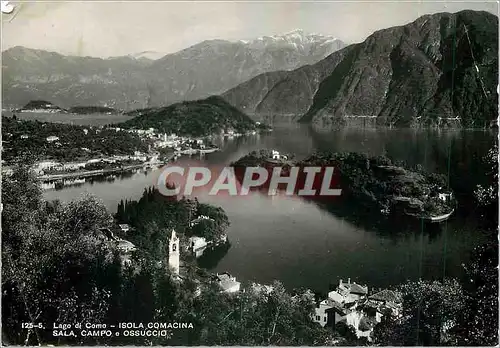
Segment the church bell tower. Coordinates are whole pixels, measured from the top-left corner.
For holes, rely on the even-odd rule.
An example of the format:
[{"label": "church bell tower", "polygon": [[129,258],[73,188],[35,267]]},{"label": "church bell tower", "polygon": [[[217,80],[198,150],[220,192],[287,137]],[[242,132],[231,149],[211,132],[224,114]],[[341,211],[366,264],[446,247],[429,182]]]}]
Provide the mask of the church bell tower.
[{"label": "church bell tower", "polygon": [[174,275],[179,275],[180,260],[179,239],[176,234],[175,230],[172,230],[171,239],[170,237],[169,244],[169,260],[168,264]]}]

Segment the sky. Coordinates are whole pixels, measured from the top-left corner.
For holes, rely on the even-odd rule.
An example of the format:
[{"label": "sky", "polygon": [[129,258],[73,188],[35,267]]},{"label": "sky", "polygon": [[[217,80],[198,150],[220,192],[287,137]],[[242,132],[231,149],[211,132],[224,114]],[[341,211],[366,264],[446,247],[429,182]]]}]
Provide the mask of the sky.
[{"label": "sky", "polygon": [[498,15],[498,3],[494,1],[457,2],[449,1],[383,1],[321,1],[309,2],[287,1],[176,1],[152,2],[143,0],[119,2],[78,2],[74,1],[34,2],[9,1],[16,7],[12,14],[2,14],[2,51],[15,46],[43,49],[69,55],[104,57],[127,55],[147,51],[173,53],[207,39],[246,40],[268,35],[281,34],[297,29],[302,29],[306,32],[333,36],[347,43],[360,42],[376,30],[408,23],[422,15],[440,12],[456,12],[464,9],[485,10]]}]

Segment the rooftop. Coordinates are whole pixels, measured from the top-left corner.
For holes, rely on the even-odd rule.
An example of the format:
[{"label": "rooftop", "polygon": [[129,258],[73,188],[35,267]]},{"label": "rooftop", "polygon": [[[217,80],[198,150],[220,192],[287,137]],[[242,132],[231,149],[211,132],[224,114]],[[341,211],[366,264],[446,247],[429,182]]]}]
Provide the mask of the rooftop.
[{"label": "rooftop", "polygon": [[392,302],[396,303],[401,302],[401,298],[400,294],[391,290],[383,290],[381,291],[370,296],[369,295],[369,299],[377,301],[388,302]]},{"label": "rooftop", "polygon": [[367,295],[368,291],[368,287],[367,286],[363,286],[354,282],[352,284],[349,279],[347,283],[346,283],[341,280],[340,281],[339,288],[344,291],[348,291],[353,294]]}]

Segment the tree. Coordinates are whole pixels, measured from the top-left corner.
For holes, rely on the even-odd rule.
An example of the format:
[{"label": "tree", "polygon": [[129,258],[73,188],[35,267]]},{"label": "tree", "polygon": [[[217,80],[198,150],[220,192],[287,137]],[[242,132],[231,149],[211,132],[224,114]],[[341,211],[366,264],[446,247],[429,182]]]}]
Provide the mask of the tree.
[{"label": "tree", "polygon": [[352,326],[343,321],[340,321],[335,325],[334,330],[336,334],[340,336],[342,345],[350,345],[348,346],[354,345],[354,346],[358,345],[358,339],[357,337],[355,328]]},{"label": "tree", "polygon": [[203,237],[208,241],[216,241],[220,239],[221,235],[220,231],[217,225],[214,220],[206,219],[202,219],[193,226],[191,230],[193,235]]},{"label": "tree", "polygon": [[193,308],[183,320],[193,322],[195,327],[200,327],[193,334],[196,344],[209,345],[330,345],[334,336],[329,330],[323,328],[312,321],[312,313],[314,309],[313,294],[307,291],[299,291],[293,296],[285,290],[280,282],[275,282],[270,293],[263,291],[255,291],[248,287],[244,293],[234,294],[220,293],[220,289],[216,286],[208,286],[203,290],[201,295],[193,300]]},{"label": "tree", "polygon": [[[110,300],[115,285],[110,281],[115,279],[120,270],[117,251],[98,234],[99,229],[109,223],[111,217],[103,206],[91,198],[86,198],[68,205],[45,205],[41,200],[34,175],[25,168],[15,169],[13,176],[3,181],[4,205],[2,228],[6,238],[2,240],[2,262],[3,266],[2,281],[2,319],[4,334],[12,344],[45,344],[50,342],[67,343],[75,343],[75,339],[59,340],[51,336],[49,331],[35,329],[24,332],[19,330],[21,322],[41,322],[48,328],[54,322],[103,322],[108,312]],[[20,332],[27,336],[21,338]]]},{"label": "tree", "polygon": [[486,220],[493,223],[494,228],[496,228],[498,224],[498,197],[499,193],[498,180],[498,167],[499,153],[498,144],[495,144],[488,152],[484,159],[484,160],[489,167],[487,174],[488,184],[484,185],[477,185],[474,195],[481,209],[482,215],[486,217]]},{"label": "tree", "polygon": [[213,206],[206,204],[201,203],[197,203],[197,207],[196,214],[199,216],[207,216],[212,220],[203,220],[208,230],[205,234],[209,235],[210,240],[219,240],[225,233],[230,224],[228,217],[222,208]]},{"label": "tree", "polygon": [[407,346],[422,345],[426,346],[433,345],[453,345],[457,343],[457,338],[454,334],[458,325],[458,320],[465,307],[463,290],[460,284],[454,279],[446,279],[442,282],[436,281],[425,281],[409,282],[400,286],[399,290],[403,295],[403,304],[402,317],[394,320],[387,319],[377,325],[374,334],[374,343],[381,345],[402,345]]}]

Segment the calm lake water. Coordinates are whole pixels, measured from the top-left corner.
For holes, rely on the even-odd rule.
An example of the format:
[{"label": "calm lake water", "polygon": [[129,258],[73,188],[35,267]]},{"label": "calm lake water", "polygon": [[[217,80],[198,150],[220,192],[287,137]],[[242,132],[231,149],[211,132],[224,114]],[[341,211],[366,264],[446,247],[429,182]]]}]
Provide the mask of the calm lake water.
[{"label": "calm lake water", "polygon": [[[350,129],[335,131],[317,131],[309,127],[290,124],[275,125],[272,133],[241,138],[221,140],[222,151],[200,157],[182,158],[177,161],[183,164],[201,162],[210,166],[226,165],[254,150],[272,148],[284,153],[294,153],[300,159],[317,150],[356,151],[375,155],[384,154],[396,160],[402,160],[411,165],[420,164],[426,168],[449,175],[450,183],[461,200],[462,209],[445,223],[429,226],[410,223],[397,224],[367,217],[363,211],[333,212],[297,197],[269,197],[255,193],[247,197],[215,197],[200,193],[199,200],[220,206],[226,211],[231,223],[228,233],[231,245],[226,254],[216,260],[209,260],[212,271],[228,271],[240,280],[268,283],[275,279],[281,280],[287,287],[306,287],[325,292],[330,284],[346,278],[375,287],[395,285],[408,279],[439,279],[445,276],[462,276],[461,264],[467,261],[469,251],[485,238],[471,214],[473,206],[468,205],[471,188],[484,179],[484,169],[480,166],[481,158],[493,144],[496,134],[480,132]],[[94,181],[75,187],[46,191],[45,198],[67,201],[77,198],[85,191],[99,197],[112,212],[116,212],[116,206],[121,199],[138,199],[146,187],[154,185],[159,171],[141,171],[134,174],[117,178],[113,181]]]}]

